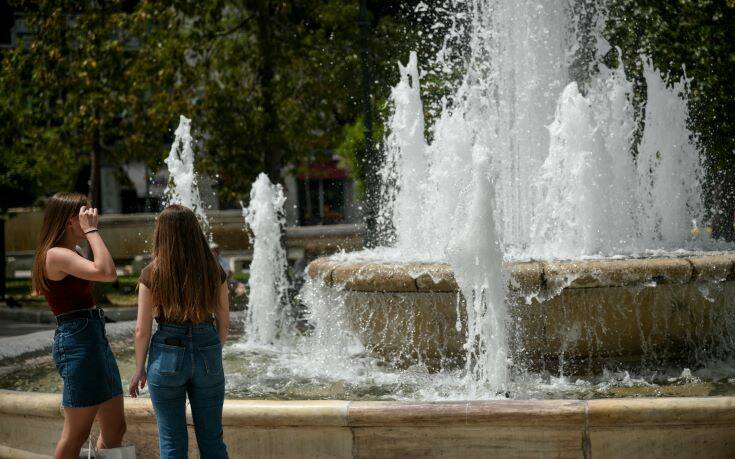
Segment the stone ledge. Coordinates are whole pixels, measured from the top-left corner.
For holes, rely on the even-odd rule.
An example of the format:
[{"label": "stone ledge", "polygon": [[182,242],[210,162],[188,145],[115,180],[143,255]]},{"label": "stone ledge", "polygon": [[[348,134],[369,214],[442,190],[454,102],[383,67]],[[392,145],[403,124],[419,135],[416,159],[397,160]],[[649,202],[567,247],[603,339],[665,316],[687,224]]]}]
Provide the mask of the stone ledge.
[{"label": "stone ledge", "polygon": [[410,267],[399,263],[366,263],[341,264],[332,270],[332,283],[338,285],[344,285],[347,290],[364,291],[409,292],[417,291],[416,281],[410,274]]},{"label": "stone ledge", "polygon": [[584,425],[585,411],[584,402],[575,400],[492,400],[486,401],[431,402],[352,402],[349,409],[349,425],[354,427],[377,426],[427,426],[460,425],[505,426],[531,427],[543,425],[548,426],[577,426],[581,429]]},{"label": "stone ledge", "polygon": [[32,414],[37,417],[52,418],[62,418],[61,403],[61,394],[38,393],[34,393],[6,390],[0,390],[0,414],[7,415],[20,415],[25,416]]},{"label": "stone ledge", "polygon": [[316,400],[290,401],[266,400],[227,400],[223,412],[223,425],[228,426],[335,426],[340,427],[347,426],[349,401]]},{"label": "stone ledge", "polygon": [[700,256],[686,258],[692,265],[694,279],[698,281],[714,281],[735,280],[735,253],[728,253],[716,256]]},{"label": "stone ledge", "polygon": [[[479,400],[436,402],[420,402],[313,400],[290,401],[272,400],[225,400],[222,423],[227,426],[333,426],[337,427],[396,426],[486,425],[491,426],[564,426],[585,424],[589,427],[664,426],[735,424],[735,396],[716,397],[619,398],[586,400]],[[62,419],[61,394],[56,394],[0,390],[0,414]],[[125,410],[128,421],[134,422],[155,423],[155,416],[150,400],[146,398],[133,399],[125,397]]]},{"label": "stone ledge", "polygon": [[[628,457],[665,452],[664,457],[688,457],[704,454],[710,457],[734,457],[735,397],[569,400],[507,400],[440,402],[387,402],[226,400],[223,414],[225,440],[233,457],[295,458],[300,457],[485,457],[499,451],[511,456],[603,456]],[[48,394],[0,391],[0,457],[36,457],[40,454],[50,454],[62,428],[59,394]],[[125,409],[128,422],[127,444],[135,443],[140,459],[158,456],[155,419],[149,399],[125,399]],[[195,452],[194,433],[190,425],[188,439]]]},{"label": "stone ledge", "polygon": [[[693,282],[720,282],[726,280],[735,280],[735,252],[720,252],[714,254],[679,258],[662,258],[539,262],[535,261],[504,263],[510,274],[510,285],[513,290],[530,293],[547,289],[554,291],[562,289],[613,287],[652,284],[683,284]],[[458,287],[450,266],[445,263],[430,263],[362,261],[336,261],[327,257],[316,260],[309,264],[307,271],[310,278],[323,280],[327,286],[338,286],[347,290],[373,292],[457,292]]]},{"label": "stone ledge", "polygon": [[658,426],[671,425],[675,426],[710,425],[728,424],[735,426],[735,397],[694,397],[672,399],[664,398],[608,399],[587,400],[588,410],[588,421],[590,428],[601,427],[644,426]]},{"label": "stone ledge", "polygon": [[553,289],[560,288],[589,288],[637,285],[647,283],[686,283],[692,280],[693,267],[686,259],[670,258],[655,258],[651,259],[602,260],[544,263],[544,273],[548,287]]}]

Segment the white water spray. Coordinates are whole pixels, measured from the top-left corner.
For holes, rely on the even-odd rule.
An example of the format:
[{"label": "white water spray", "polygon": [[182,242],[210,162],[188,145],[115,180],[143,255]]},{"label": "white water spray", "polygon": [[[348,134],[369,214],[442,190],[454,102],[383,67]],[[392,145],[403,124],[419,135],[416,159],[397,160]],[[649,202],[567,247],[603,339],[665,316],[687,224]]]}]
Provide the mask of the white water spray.
[{"label": "white water spray", "polygon": [[211,233],[208,219],[203,206],[199,191],[194,164],[193,139],[191,135],[191,120],[182,115],[178,126],[175,132],[175,137],[168,156],[165,160],[169,173],[169,182],[164,195],[164,206],[179,204],[189,208],[195,212],[203,228],[204,232],[211,241]]},{"label": "white water spray", "polygon": [[287,259],[285,250],[281,243],[281,235],[285,223],[283,207],[286,199],[280,184],[272,184],[265,173],[261,173],[253,184],[248,207],[243,208],[243,215],[249,231],[251,244],[253,248],[253,257],[250,267],[248,309],[246,317],[246,338],[249,344],[264,345],[274,344],[288,328],[288,294],[289,284],[287,274]]},{"label": "white water spray", "polygon": [[469,397],[477,398],[489,391],[491,395],[505,389],[508,363],[507,330],[507,315],[505,297],[507,278],[502,269],[502,252],[498,242],[494,215],[494,191],[490,173],[489,148],[478,143],[473,150],[472,161],[473,173],[468,193],[469,203],[465,219],[457,225],[458,234],[448,247],[448,257],[466,304],[467,325],[466,358],[466,382]]},{"label": "white water spray", "polygon": [[[468,180],[472,175],[471,149],[483,138],[492,137],[489,153],[494,184],[498,235],[506,259],[563,259],[640,254],[651,250],[706,249],[703,239],[694,244],[690,239],[691,220],[702,222],[704,212],[701,194],[702,165],[694,137],[687,127],[688,117],[685,80],[668,87],[660,73],[644,59],[644,73],[648,89],[644,120],[636,119],[632,101],[632,86],[622,66],[610,70],[598,60],[611,48],[600,33],[604,28],[604,9],[596,5],[598,18],[594,32],[598,61],[590,62],[590,80],[583,85],[569,79],[573,58],[580,47],[575,16],[567,2],[475,0],[465,7],[458,7],[473,18],[453,34],[467,34],[463,76],[454,93],[442,102],[441,112],[431,127],[424,126],[415,58],[412,54],[406,67],[400,66],[401,80],[390,96],[394,108],[386,140],[387,160],[382,172],[386,185],[382,223],[395,229],[394,241],[397,252],[416,258],[446,261],[446,250],[456,235],[456,222],[464,219],[462,202],[468,202]],[[431,68],[444,68],[458,65],[445,56],[459,54],[444,48]],[[642,125],[642,141],[635,146],[633,132]],[[431,131],[432,142],[428,145],[423,140],[424,129]]]},{"label": "white water spray", "polygon": [[598,16],[594,30],[598,61],[590,63],[590,79],[582,90],[570,77],[574,55],[580,49],[579,26],[572,7],[567,1],[541,1],[474,0],[466,7],[446,2],[472,17],[465,25],[450,28],[450,34],[465,34],[469,38],[460,50],[445,49],[463,41],[450,37],[431,68],[456,68],[457,63],[447,57],[465,53],[463,77],[451,96],[443,101],[437,120],[428,128],[434,140],[428,145],[422,136],[425,130],[416,57],[412,54],[406,67],[400,66],[401,80],[391,93],[393,111],[386,140],[387,160],[381,173],[384,179],[382,221],[385,233],[394,228],[395,257],[449,261],[466,302],[468,378],[472,379],[470,391],[486,384],[492,393],[503,390],[507,373],[507,309],[501,259],[565,259],[635,254],[658,249],[697,249],[690,239],[690,221],[700,221],[704,213],[701,195],[701,161],[689,129],[684,81],[668,88],[660,74],[646,61],[645,74],[648,90],[641,144],[634,145],[634,131],[639,122],[632,107],[632,87],[622,66],[610,70],[598,60],[611,48],[600,34],[604,27],[604,9],[590,3]]}]

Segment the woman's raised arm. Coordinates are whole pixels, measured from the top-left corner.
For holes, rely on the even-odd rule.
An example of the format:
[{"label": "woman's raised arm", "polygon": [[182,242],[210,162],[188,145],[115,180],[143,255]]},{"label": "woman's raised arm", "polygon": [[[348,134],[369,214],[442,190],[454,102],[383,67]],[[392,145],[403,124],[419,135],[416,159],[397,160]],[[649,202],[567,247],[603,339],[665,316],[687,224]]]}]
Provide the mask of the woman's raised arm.
[{"label": "woman's raised arm", "polygon": [[49,249],[46,255],[46,267],[48,277],[53,280],[61,279],[68,274],[86,280],[108,282],[116,280],[117,276],[115,264],[105,244],[97,230],[98,220],[97,209],[83,206],[80,210],[79,215],[80,226],[89,244],[93,254],[93,260],[86,259],[73,250],[63,247],[54,247]]}]

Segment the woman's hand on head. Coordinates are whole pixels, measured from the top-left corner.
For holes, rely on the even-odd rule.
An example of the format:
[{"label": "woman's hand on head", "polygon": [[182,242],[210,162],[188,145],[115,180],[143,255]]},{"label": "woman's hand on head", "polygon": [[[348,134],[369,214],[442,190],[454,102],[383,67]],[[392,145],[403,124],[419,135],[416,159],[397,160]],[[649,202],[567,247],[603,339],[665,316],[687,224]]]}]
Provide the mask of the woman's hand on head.
[{"label": "woman's hand on head", "polygon": [[80,226],[82,230],[85,234],[89,231],[94,230],[98,228],[98,212],[97,208],[82,206],[79,212],[79,218]]}]

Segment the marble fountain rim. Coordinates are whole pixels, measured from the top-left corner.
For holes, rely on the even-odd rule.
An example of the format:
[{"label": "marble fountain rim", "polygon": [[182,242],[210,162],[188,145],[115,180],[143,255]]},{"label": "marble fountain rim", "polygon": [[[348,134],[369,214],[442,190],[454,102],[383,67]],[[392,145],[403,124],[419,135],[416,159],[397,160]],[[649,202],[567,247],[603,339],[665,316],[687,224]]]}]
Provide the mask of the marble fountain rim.
[{"label": "marble fountain rim", "polygon": [[[538,292],[544,290],[586,288],[599,288],[642,285],[683,284],[698,282],[719,282],[735,280],[735,250],[703,254],[674,257],[575,260],[571,261],[529,261],[504,263],[510,277],[511,289],[527,292]],[[311,262],[307,268],[307,275],[313,279],[320,279],[328,286],[350,291],[373,292],[417,292],[421,293],[446,292],[455,292],[459,290],[450,265],[446,263],[375,261],[344,261],[324,256]]]},{"label": "marble fountain rim", "polygon": [[[450,445],[464,449],[471,456],[495,451],[500,447],[515,454],[538,455],[539,449],[550,455],[603,456],[613,448],[638,452],[666,447],[673,448],[682,457],[700,452],[704,445],[713,456],[726,457],[735,449],[731,434],[735,429],[735,397],[703,397],[699,398],[657,398],[578,400],[506,400],[439,402],[329,401],[307,400],[299,401],[225,400],[223,412],[224,434],[233,458],[250,453],[262,457],[319,457],[325,455],[325,444],[330,457],[402,457],[434,453],[438,454]],[[53,438],[58,438],[63,421],[59,394],[33,393],[1,390],[0,399],[0,457],[35,457],[51,452]],[[155,457],[157,446],[154,412],[149,399],[128,399],[124,402],[128,429],[127,441],[137,445],[142,457]],[[46,445],[29,445],[30,440],[44,436]],[[187,422],[191,426],[191,414],[187,407]],[[256,440],[264,438],[268,439],[261,445]]]},{"label": "marble fountain rim", "polygon": [[[735,424],[735,396],[714,396],[710,397],[665,397],[613,398],[582,400],[567,399],[551,400],[507,400],[405,401],[294,400],[225,400],[222,423],[226,426],[318,426],[351,427],[415,425],[426,426],[441,426],[450,424],[500,426],[572,425],[604,426],[629,425]],[[0,394],[0,415],[34,416],[44,418],[64,418],[61,406],[61,394],[17,391],[1,389]],[[125,409],[128,423],[156,423],[150,399],[125,397]],[[192,424],[191,413],[187,410],[187,422]]]}]

